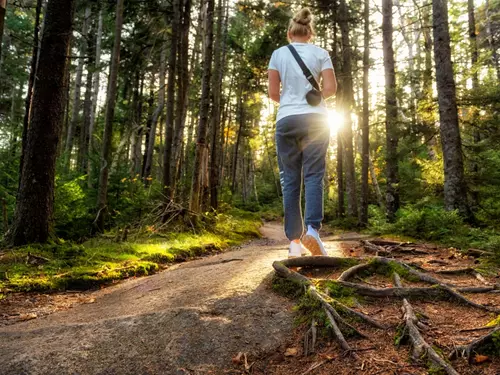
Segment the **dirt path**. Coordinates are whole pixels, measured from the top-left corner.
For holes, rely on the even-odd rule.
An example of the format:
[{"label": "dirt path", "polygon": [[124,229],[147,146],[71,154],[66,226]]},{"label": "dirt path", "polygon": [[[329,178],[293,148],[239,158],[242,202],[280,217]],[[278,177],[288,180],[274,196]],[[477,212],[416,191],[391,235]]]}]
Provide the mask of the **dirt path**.
[{"label": "dirt path", "polygon": [[[253,357],[273,352],[289,339],[293,328],[292,302],[271,292],[270,281],[273,273],[271,265],[274,260],[287,257],[287,242],[282,233],[281,224],[271,223],[262,227],[264,237],[238,249],[219,255],[177,265],[164,272],[149,277],[126,281],[116,286],[92,293],[87,300],[92,302],[36,319],[0,328],[0,374],[60,374],[67,373],[90,374],[188,374],[223,373],[224,369],[232,367],[231,358],[239,352],[250,353]],[[326,243],[329,255],[341,255],[338,240]]]}]

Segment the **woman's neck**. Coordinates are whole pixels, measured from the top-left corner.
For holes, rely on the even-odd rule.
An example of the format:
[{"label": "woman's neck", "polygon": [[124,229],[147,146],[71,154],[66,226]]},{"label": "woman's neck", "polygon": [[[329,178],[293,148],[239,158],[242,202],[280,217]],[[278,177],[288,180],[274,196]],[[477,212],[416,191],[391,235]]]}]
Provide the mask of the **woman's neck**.
[{"label": "woman's neck", "polygon": [[295,38],[291,38],[291,43],[308,43],[310,38],[306,37],[293,37]]}]

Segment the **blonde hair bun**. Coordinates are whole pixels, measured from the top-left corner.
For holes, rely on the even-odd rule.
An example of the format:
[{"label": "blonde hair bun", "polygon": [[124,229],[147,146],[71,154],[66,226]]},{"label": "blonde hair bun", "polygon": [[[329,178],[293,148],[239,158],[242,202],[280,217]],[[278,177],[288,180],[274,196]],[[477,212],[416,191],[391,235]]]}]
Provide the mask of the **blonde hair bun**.
[{"label": "blonde hair bun", "polygon": [[302,25],[306,26],[312,23],[313,17],[311,12],[309,8],[304,8],[294,15],[293,21]]},{"label": "blonde hair bun", "polygon": [[315,34],[314,27],[314,23],[313,16],[309,8],[304,8],[297,12],[291,20],[288,28],[289,38],[294,37],[307,37],[312,38]]}]

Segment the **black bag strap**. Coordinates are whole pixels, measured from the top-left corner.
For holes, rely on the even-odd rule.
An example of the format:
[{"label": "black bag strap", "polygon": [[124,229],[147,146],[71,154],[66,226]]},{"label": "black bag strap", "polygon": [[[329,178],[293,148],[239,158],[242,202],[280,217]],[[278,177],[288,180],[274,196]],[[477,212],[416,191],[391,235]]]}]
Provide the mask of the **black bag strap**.
[{"label": "black bag strap", "polygon": [[297,51],[293,45],[290,44],[286,47],[288,47],[292,54],[295,59],[299,65],[304,74],[306,78],[310,83],[317,91],[321,91],[318,83],[313,75],[309,69],[305,64],[299,55]]}]

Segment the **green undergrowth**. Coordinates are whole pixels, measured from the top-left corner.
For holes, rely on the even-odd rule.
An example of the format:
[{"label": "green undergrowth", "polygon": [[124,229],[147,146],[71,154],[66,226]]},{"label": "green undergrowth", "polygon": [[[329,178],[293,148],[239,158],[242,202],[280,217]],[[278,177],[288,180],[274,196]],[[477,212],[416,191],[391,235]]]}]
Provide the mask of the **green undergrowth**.
[{"label": "green undergrowth", "polygon": [[209,223],[200,229],[177,233],[158,231],[152,226],[130,230],[128,241],[118,242],[118,231],[94,238],[80,245],[69,243],[34,245],[0,251],[0,291],[4,293],[16,291],[35,291],[84,290],[94,288],[130,277],[150,275],[158,271],[167,264],[186,260],[192,257],[205,255],[221,251],[231,246],[237,245],[251,238],[258,237],[261,220],[257,214],[236,210],[231,210],[226,213],[222,213],[211,219]]},{"label": "green undergrowth", "polygon": [[498,266],[500,262],[500,228],[495,228],[490,225],[486,226],[476,227],[466,224],[456,211],[447,211],[439,206],[422,204],[401,208],[397,213],[395,223],[387,222],[384,211],[375,206],[370,206],[370,222],[368,230],[371,234],[411,241],[419,240],[427,241],[459,249],[465,252],[467,249],[474,248],[491,252],[492,256],[483,258],[484,266],[493,265]]}]

